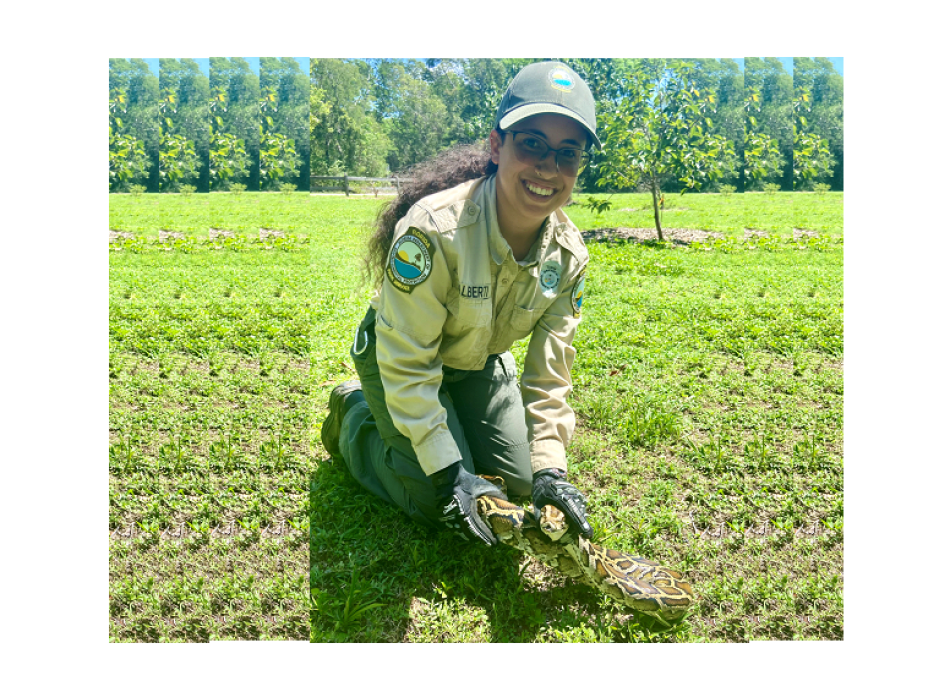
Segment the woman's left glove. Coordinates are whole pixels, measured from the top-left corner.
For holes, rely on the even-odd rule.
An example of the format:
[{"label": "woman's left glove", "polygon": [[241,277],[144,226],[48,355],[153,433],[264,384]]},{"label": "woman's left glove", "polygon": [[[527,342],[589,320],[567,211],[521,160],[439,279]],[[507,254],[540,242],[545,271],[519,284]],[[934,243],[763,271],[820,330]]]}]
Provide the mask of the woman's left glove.
[{"label": "woman's left glove", "polygon": [[566,472],[560,469],[548,468],[535,473],[533,479],[532,497],[535,513],[540,514],[542,506],[552,505],[565,514],[569,524],[569,528],[575,533],[579,533],[589,539],[593,536],[593,530],[586,518],[586,499],[577,488],[565,480]]}]

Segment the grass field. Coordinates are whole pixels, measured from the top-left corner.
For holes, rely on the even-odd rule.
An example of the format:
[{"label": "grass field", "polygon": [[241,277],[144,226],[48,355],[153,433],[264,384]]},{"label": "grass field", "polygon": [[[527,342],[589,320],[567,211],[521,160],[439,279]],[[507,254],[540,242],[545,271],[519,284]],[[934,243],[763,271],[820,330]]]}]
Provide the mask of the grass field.
[{"label": "grass field", "polygon": [[[841,639],[843,635],[843,256],[842,196],[795,194],[669,196],[664,221],[668,227],[701,228],[726,234],[719,242],[672,247],[606,242],[592,243],[584,319],[577,336],[573,400],[579,423],[569,454],[571,477],[588,496],[597,541],[685,570],[701,599],[686,620],[670,630],[624,609],[602,595],[563,579],[512,550],[464,545],[446,532],[428,532],[359,488],[340,465],[320,460],[310,489],[312,641],[739,641],[757,639]],[[314,263],[318,291],[314,358],[316,436],[332,385],[354,376],[346,351],[355,325],[364,313],[368,291],[358,291],[362,229],[376,208],[373,202],[323,198]],[[614,208],[602,217],[576,206],[568,211],[581,229],[652,226],[647,195],[614,196]],[[816,233],[800,241],[793,239],[794,228]],[[746,228],[770,234],[745,239]],[[523,360],[524,343],[514,347],[517,360]],[[317,443],[317,460],[328,457]]]},{"label": "grass field", "polygon": [[[718,231],[724,238],[688,247],[605,241],[588,243],[591,260],[573,375],[578,426],[569,454],[571,477],[588,495],[597,541],[685,570],[701,598],[690,616],[669,630],[508,550],[464,544],[447,533],[427,531],[356,486],[342,464],[331,464],[318,439],[330,389],[354,374],[346,351],[371,292],[360,284],[359,261],[365,236],[380,199],[245,194],[110,197],[110,228],[137,234],[110,244],[110,635],[116,641],[309,637],[313,641],[735,641],[755,639],[841,639],[843,635],[843,219],[841,194],[667,195],[664,226]],[[653,226],[648,195],[618,195],[604,216],[573,205],[568,212],[581,229]],[[208,239],[203,216],[236,235]],[[261,238],[251,217],[288,235]],[[304,565],[309,527],[309,623]],[[186,235],[159,241],[159,227]],[[794,229],[813,232],[796,241]],[[513,348],[520,363],[524,344]]]},{"label": "grass field", "polygon": [[[314,298],[305,218],[309,199],[305,194],[267,202],[268,195],[111,196],[109,228],[137,234],[110,243],[110,640],[115,641],[201,641],[235,639],[307,639],[308,627],[306,580],[308,553],[307,486],[311,470],[308,428],[313,416],[309,353]],[[285,237],[259,236],[263,200],[273,209],[292,209],[299,215],[284,217]],[[209,239],[209,219],[216,209],[234,236]],[[184,234],[160,243],[159,230]]]}]

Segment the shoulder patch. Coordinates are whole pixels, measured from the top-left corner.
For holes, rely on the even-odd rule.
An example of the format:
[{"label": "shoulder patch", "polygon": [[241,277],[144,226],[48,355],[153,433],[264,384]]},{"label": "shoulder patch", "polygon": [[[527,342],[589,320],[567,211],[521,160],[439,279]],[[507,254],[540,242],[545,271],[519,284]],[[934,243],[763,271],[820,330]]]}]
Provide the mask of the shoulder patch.
[{"label": "shoulder patch", "polygon": [[433,247],[425,233],[414,227],[409,227],[407,231],[395,241],[390,252],[386,273],[389,280],[397,290],[407,293],[411,293],[415,287],[421,284],[430,276],[432,269]]},{"label": "shoulder patch", "polygon": [[586,269],[580,275],[574,285],[571,298],[575,318],[579,318],[581,315],[581,310],[583,302],[583,297],[586,275]]}]

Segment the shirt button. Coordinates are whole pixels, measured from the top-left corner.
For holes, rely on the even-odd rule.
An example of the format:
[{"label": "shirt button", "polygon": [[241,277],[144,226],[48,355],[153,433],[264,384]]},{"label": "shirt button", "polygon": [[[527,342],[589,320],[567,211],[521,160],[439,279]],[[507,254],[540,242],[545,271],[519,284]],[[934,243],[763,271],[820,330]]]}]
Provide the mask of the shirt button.
[{"label": "shirt button", "polygon": [[468,214],[473,215],[474,215],[476,210],[475,209],[474,205],[470,205],[467,209]]},{"label": "shirt button", "polygon": [[506,278],[502,278],[501,282],[503,285],[507,285],[508,283],[508,279]]}]

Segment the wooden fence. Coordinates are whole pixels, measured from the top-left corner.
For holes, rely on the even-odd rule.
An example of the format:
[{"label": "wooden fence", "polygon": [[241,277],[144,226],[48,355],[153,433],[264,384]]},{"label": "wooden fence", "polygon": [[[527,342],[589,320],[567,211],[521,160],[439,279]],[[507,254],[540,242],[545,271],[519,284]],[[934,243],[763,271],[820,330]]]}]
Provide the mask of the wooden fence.
[{"label": "wooden fence", "polygon": [[[398,192],[402,184],[409,181],[405,178],[401,178],[397,176],[383,177],[361,177],[351,176],[345,174],[341,176],[311,176],[311,192],[320,191],[337,191],[342,190],[348,197],[351,193],[351,183],[372,183],[368,186],[376,197],[381,192],[388,192],[394,190]],[[331,187],[322,187],[318,190],[313,186],[317,183],[327,181]]]}]

